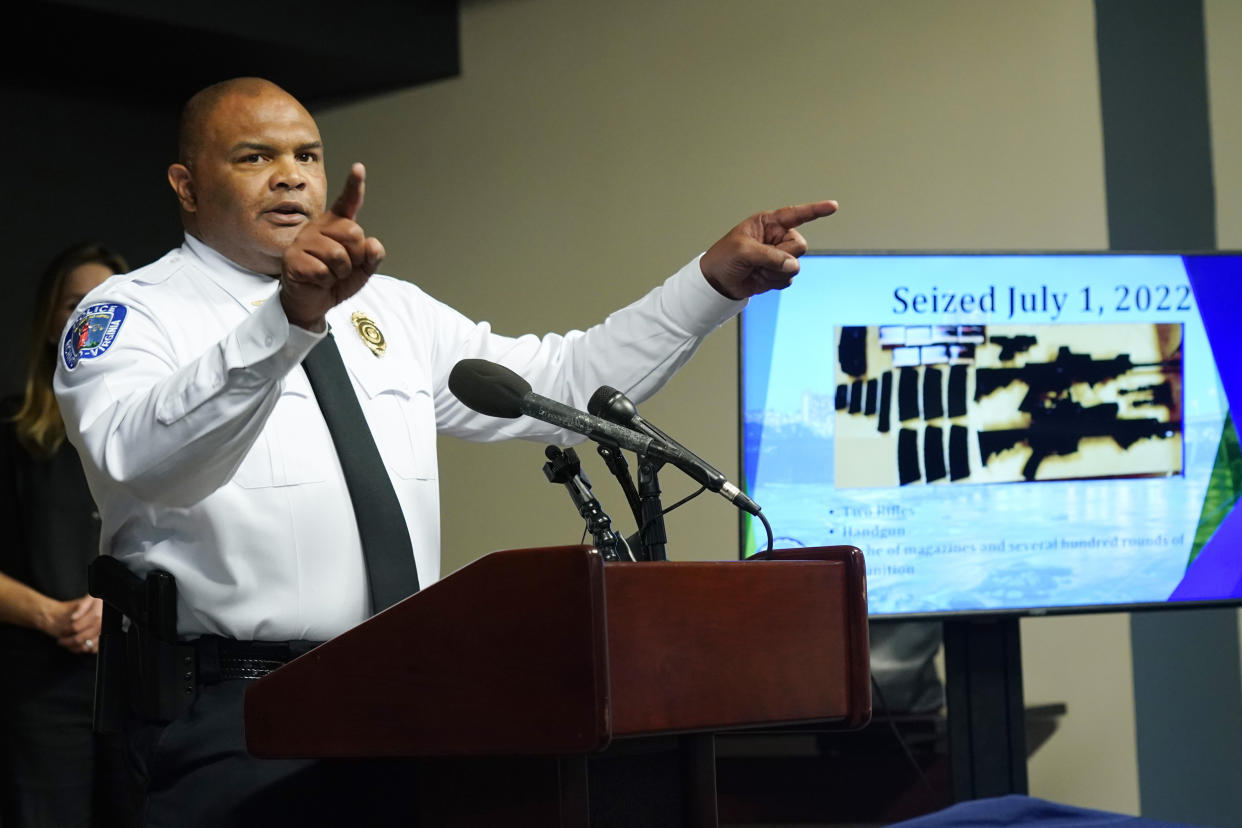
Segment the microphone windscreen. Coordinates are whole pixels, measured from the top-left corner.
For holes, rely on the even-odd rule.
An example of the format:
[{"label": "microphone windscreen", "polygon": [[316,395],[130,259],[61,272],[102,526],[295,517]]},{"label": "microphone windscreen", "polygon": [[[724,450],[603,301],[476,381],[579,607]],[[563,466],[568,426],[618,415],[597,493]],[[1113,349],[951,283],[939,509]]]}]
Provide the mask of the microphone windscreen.
[{"label": "microphone windscreen", "polygon": [[588,402],[588,412],[611,422],[631,428],[637,428],[635,421],[637,417],[637,410],[633,403],[625,394],[610,386],[605,385],[598,388]]},{"label": "microphone windscreen", "polygon": [[611,386],[603,385],[596,390],[588,401],[587,410],[591,415],[604,417],[612,399],[621,393]]},{"label": "microphone windscreen", "polygon": [[532,391],[530,384],[511,370],[495,363],[480,359],[466,359],[458,362],[450,372],[448,383],[450,391],[469,408],[485,415],[504,418],[516,418],[522,415],[521,405],[523,398]]}]

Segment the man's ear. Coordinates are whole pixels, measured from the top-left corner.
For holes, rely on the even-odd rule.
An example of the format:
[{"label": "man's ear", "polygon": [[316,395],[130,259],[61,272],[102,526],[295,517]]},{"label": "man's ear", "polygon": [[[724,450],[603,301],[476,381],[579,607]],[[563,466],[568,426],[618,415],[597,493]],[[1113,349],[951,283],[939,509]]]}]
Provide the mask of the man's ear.
[{"label": "man's ear", "polygon": [[177,195],[182,210],[192,213],[196,211],[196,193],[192,173],[189,168],[180,163],[174,163],[168,167],[168,181]]}]

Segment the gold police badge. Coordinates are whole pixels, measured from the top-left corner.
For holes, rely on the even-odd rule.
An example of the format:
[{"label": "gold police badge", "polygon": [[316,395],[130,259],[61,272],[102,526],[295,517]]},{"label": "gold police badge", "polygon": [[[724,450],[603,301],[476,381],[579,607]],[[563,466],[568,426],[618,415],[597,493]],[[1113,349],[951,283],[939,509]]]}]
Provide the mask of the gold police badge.
[{"label": "gold police badge", "polygon": [[351,316],[351,321],[361,339],[376,357],[382,357],[386,351],[387,346],[385,338],[373,320],[363,312],[354,312]]}]

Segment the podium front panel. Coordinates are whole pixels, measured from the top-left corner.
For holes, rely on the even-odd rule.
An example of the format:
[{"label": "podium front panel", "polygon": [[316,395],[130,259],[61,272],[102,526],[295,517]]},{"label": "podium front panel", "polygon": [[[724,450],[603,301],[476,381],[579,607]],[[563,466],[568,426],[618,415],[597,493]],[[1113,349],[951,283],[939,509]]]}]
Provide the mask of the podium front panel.
[{"label": "podium front panel", "polygon": [[860,616],[855,592],[866,590],[844,562],[806,559],[802,561],[645,563],[605,564],[613,736],[674,731],[710,730],[811,721],[846,721],[861,725],[870,715],[870,698],[858,695],[859,671],[867,674],[865,593]]}]

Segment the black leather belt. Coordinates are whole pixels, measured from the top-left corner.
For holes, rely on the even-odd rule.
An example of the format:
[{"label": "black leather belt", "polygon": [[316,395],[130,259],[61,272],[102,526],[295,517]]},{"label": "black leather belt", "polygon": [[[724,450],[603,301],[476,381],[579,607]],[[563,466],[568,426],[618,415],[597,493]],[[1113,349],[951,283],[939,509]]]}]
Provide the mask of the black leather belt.
[{"label": "black leather belt", "polygon": [[322,643],[300,640],[276,642],[236,640],[213,635],[206,635],[189,642],[194,648],[197,662],[197,680],[199,684],[213,684],[221,681],[241,679],[253,680],[261,678]]}]

